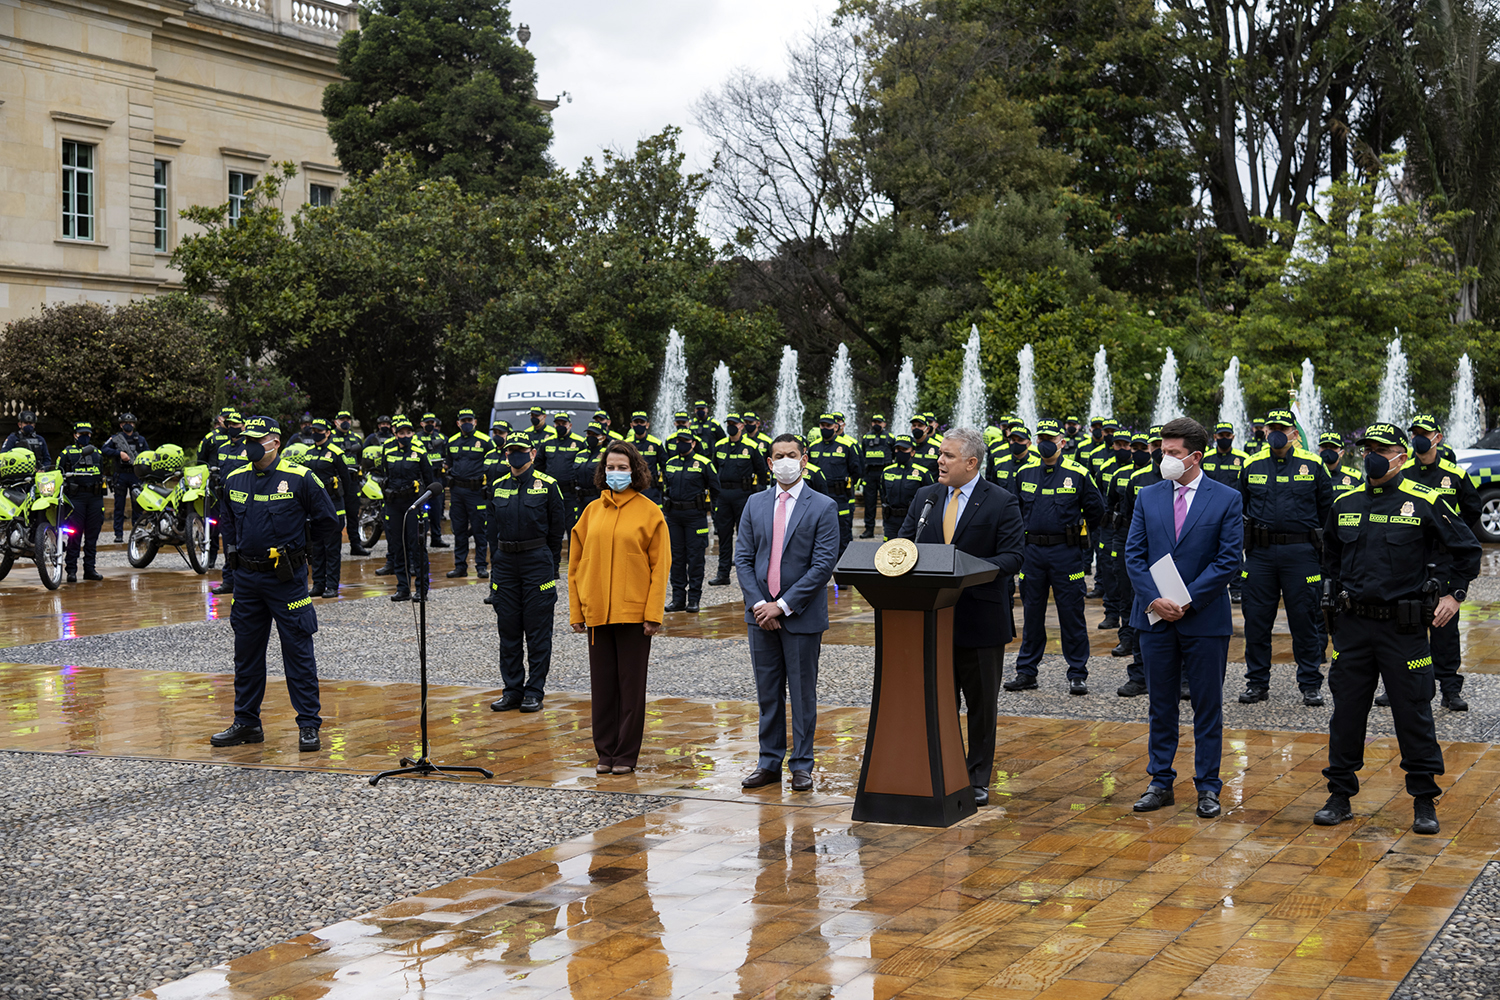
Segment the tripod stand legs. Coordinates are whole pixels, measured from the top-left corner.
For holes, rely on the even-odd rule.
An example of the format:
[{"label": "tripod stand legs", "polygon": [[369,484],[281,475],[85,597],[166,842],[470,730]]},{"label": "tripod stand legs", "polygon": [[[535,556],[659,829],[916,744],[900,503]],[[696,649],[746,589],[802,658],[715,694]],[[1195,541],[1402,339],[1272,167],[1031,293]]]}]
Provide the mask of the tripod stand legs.
[{"label": "tripod stand legs", "polygon": [[493,772],[478,766],[438,765],[425,758],[418,759],[402,758],[400,762],[401,768],[381,772],[369,778],[369,783],[375,787],[382,778],[391,776],[409,774],[429,775],[433,774],[442,775],[456,773],[477,773],[486,778],[493,778]]}]

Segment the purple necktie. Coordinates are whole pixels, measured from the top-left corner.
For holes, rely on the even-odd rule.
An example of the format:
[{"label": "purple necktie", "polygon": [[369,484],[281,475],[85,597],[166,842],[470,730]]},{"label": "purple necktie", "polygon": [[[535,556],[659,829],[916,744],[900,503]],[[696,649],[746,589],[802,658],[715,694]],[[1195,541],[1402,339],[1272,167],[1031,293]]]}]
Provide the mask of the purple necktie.
[{"label": "purple necktie", "polygon": [[1180,538],[1187,513],[1187,505],[1186,498],[1190,486],[1182,485],[1177,488],[1177,493],[1174,503],[1174,520],[1176,537]]}]

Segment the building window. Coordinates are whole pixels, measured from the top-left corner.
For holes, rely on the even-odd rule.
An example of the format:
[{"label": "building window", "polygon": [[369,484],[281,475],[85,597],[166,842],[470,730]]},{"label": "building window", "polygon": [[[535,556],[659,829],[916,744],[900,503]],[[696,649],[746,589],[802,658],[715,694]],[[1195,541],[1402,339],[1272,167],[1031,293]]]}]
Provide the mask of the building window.
[{"label": "building window", "polygon": [[91,242],[94,238],[95,192],[95,148],[91,145],[64,139],[62,154],[62,206],[63,238]]},{"label": "building window", "polygon": [[255,183],[256,175],[252,174],[232,171],[229,175],[229,221],[231,225],[236,224],[242,215],[245,196]]},{"label": "building window", "polygon": [[330,206],[333,202],[335,189],[331,186],[316,184],[311,184],[309,190],[309,205],[316,207]]},{"label": "building window", "polygon": [[157,252],[166,252],[168,248],[168,162],[163,160],[154,160],[154,247]]}]

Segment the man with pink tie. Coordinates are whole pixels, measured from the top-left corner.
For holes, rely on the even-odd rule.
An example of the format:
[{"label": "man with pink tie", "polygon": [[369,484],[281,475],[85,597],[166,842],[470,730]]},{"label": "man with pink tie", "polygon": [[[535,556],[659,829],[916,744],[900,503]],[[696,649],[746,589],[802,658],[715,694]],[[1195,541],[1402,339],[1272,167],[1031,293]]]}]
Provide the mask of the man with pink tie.
[{"label": "man with pink tie", "polygon": [[822,634],[829,626],[826,589],[837,559],[839,543],[838,507],[832,499],[808,487],[803,478],[808,456],[800,439],[788,433],[773,439],[770,452],[771,469],[777,485],[750,497],[740,519],[734,557],[738,580],[745,598],[750,650],[760,709],[758,766],[741,781],[747,790],[780,782],[787,753],[786,703],[789,690],[792,716],[791,774],[794,792],[812,789],[813,747],[817,710],[816,689]]}]

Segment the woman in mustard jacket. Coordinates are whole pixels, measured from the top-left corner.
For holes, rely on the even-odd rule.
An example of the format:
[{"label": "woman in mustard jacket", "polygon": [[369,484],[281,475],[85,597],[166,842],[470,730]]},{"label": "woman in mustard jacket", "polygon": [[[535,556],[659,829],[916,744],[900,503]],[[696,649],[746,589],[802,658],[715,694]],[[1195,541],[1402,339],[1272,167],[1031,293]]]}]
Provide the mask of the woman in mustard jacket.
[{"label": "woman in mustard jacket", "polygon": [[643,738],[647,668],[652,636],[660,632],[671,557],[668,530],[661,509],[644,494],[651,481],[645,461],[630,442],[614,441],[595,470],[595,484],[602,494],[582,512],[572,531],[569,552],[568,585],[571,629],[588,633],[592,700],[592,726],[598,761],[596,773],[629,774],[635,769]]}]

